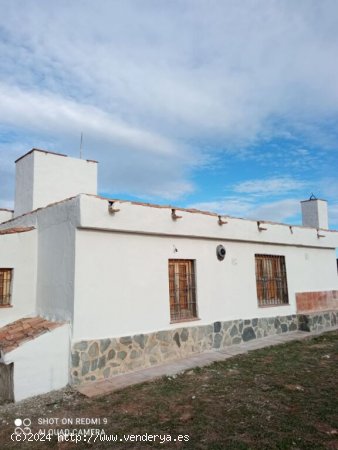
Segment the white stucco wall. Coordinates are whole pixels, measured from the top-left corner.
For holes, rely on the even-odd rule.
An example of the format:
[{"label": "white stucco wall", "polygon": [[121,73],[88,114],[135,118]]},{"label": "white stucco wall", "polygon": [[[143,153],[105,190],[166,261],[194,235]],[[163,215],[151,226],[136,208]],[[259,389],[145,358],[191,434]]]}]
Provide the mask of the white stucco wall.
[{"label": "white stucco wall", "polygon": [[[75,307],[73,340],[100,338],[143,333],[183,326],[184,323],[170,324],[168,270],[168,258],[192,259],[196,261],[196,274],[198,313],[200,320],[195,322],[186,322],[187,326],[207,324],[220,320],[240,319],[292,314],[296,313],[295,292],[338,289],[338,281],[334,250],[286,246],[244,243],[221,240],[150,236],[137,234],[127,234],[110,232],[78,230],[76,236]],[[254,253],[260,253],[285,256],[286,262],[289,296],[289,305],[277,307],[259,308],[257,303]],[[227,251],[226,259],[221,263],[216,256],[216,248],[217,244],[223,244]]]},{"label": "white stucco wall", "polygon": [[79,196],[71,199],[21,216],[1,225],[0,229],[27,226],[35,226],[37,230],[37,255],[36,269],[37,273],[36,282],[36,313],[53,320],[72,320],[73,308],[74,286],[75,242],[75,229],[79,222]]},{"label": "white stucco wall", "polygon": [[34,176],[34,155],[35,154],[31,153],[16,163],[15,182],[15,201],[14,216],[18,216],[26,212],[33,210],[34,188],[33,184]]},{"label": "white stucco wall", "polygon": [[77,226],[78,210],[78,199],[76,198],[68,202],[64,202],[49,208],[40,211],[37,216],[38,236],[38,265],[37,288],[37,313],[52,320],[66,320],[72,321],[73,314],[75,250],[75,227]]},{"label": "white stucco wall", "polygon": [[289,227],[288,225],[265,222],[260,224],[266,230],[258,231],[257,221],[229,217],[225,217],[227,224],[219,226],[217,215],[190,212],[177,209],[176,213],[183,218],[174,221],[171,217],[171,209],[167,207],[145,206],[128,202],[114,202],[114,208],[121,210],[113,215],[108,213],[108,201],[94,196],[80,195],[81,226],[111,230],[166,235],[170,236],[175,235],[194,237],[225,239],[247,242],[247,241],[260,243],[304,246],[334,248],[338,247],[338,233],[327,230],[323,230],[320,234],[326,237],[319,237],[315,228],[296,226]]},{"label": "white stucco wall", "polygon": [[[5,227],[34,225],[38,228],[37,313],[53,320],[74,320],[74,340],[126,335],[178,326],[169,323],[168,258],[196,259],[198,309],[200,321],[188,323],[198,325],[214,321],[265,316],[285,315],[295,313],[295,292],[337,289],[338,283],[335,259],[335,248],[338,244],[338,232],[322,231],[318,237],[316,228],[290,227],[281,224],[263,223],[264,231],[259,231],[255,221],[227,218],[228,223],[220,227],[215,215],[177,211],[183,218],[176,221],[172,221],[170,208],[150,207],[119,201],[113,206],[121,210],[113,215],[108,213],[108,201],[94,196],[82,195],[20,217],[7,223]],[[290,305],[263,309],[257,307],[254,253],[285,255],[287,267]],[[219,262],[214,254],[217,244],[223,244],[227,250],[225,262]],[[174,246],[179,249],[177,253],[173,253]]]},{"label": "white stucco wall", "polygon": [[6,307],[0,308],[0,327],[19,318],[29,315],[34,314],[36,307],[36,293],[37,271],[37,230],[32,230],[27,232],[11,234],[0,235],[0,268],[13,268],[11,307]]},{"label": "white stucco wall", "polygon": [[5,209],[0,209],[0,223],[4,222],[11,219],[13,216],[13,211]]},{"label": "white stucco wall", "polygon": [[14,214],[16,217],[22,214],[47,205],[76,195],[82,193],[97,194],[97,163],[93,161],[88,161],[36,150],[19,159],[16,164],[16,189]]},{"label": "white stucco wall", "polygon": [[[183,326],[181,324],[170,324],[168,276],[168,259],[175,258],[196,260],[197,294],[198,307],[200,322],[187,322],[188,326],[211,323],[212,321],[294,314],[296,310],[295,292],[338,289],[338,282],[335,258],[335,248],[338,244],[338,232],[321,232],[319,237],[315,228],[291,227],[282,224],[262,223],[263,231],[258,231],[257,222],[226,217],[228,223],[222,226],[217,223],[218,216],[177,210],[182,219],[172,221],[170,208],[150,207],[124,202],[115,202],[113,207],[121,211],[109,215],[107,200],[89,196],[80,196],[80,228],[76,235],[74,340],[125,335]],[[254,253],[284,255],[286,260],[289,294],[289,306],[259,308],[257,304]],[[223,263],[217,260],[215,251],[217,244],[223,244],[228,251]],[[173,251],[175,245],[177,253]]]},{"label": "white stucco wall", "polygon": [[19,347],[11,352],[5,355],[3,361],[7,364],[14,362],[14,391],[15,401],[56,390],[66,386],[69,380],[69,359],[70,337],[69,325],[66,324],[23,344]]}]

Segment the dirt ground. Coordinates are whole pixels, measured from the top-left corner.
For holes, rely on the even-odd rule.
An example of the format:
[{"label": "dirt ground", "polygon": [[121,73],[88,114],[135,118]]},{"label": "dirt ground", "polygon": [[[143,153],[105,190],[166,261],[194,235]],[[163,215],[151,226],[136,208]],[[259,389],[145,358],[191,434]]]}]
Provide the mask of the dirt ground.
[{"label": "dirt ground", "polygon": [[[338,449],[338,332],[331,332],[315,338],[292,342],[278,346],[255,351],[213,364],[203,369],[190,370],[178,375],[135,386],[97,398],[88,399],[70,388],[0,407],[0,449],[43,449],[47,448],[64,449],[146,449],[151,448],[180,449],[304,449],[309,450]],[[26,435],[19,431],[25,427]]]}]

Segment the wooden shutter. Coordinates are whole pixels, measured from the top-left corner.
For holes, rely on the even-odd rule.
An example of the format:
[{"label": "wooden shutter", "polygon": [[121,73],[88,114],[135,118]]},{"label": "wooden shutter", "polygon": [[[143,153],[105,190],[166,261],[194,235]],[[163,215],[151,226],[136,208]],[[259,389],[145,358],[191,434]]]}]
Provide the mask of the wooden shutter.
[{"label": "wooden shutter", "polygon": [[189,272],[189,264],[188,260],[183,262],[179,262],[178,264],[179,282],[179,301],[180,309],[181,311],[189,309],[188,308],[188,277],[187,279]]},{"label": "wooden shutter", "polygon": [[11,287],[12,269],[0,269],[0,306],[5,306],[10,305],[11,293]]},{"label": "wooden shutter", "polygon": [[169,261],[169,282],[170,302],[170,310],[173,311],[175,310],[176,297],[175,288],[175,264]]},{"label": "wooden shutter", "polygon": [[259,304],[263,304],[264,300],[264,291],[263,272],[263,262],[261,258],[256,257],[256,275],[257,291],[257,295]]},{"label": "wooden shutter", "polygon": [[178,320],[190,319],[196,317],[196,308],[195,285],[194,262],[191,260],[169,260],[169,287],[171,320],[175,321]]},{"label": "wooden shutter", "polygon": [[284,304],[288,304],[287,280],[286,275],[285,260],[284,256],[270,255],[255,255],[257,297],[259,306],[271,306]]}]

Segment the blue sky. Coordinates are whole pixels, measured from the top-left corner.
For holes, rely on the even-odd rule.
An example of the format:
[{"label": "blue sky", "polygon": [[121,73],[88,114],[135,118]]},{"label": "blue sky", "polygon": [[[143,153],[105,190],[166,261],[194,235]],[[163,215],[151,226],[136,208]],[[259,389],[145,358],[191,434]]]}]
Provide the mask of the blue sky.
[{"label": "blue sky", "polygon": [[295,223],[300,223],[299,202],[313,194],[329,201],[330,227],[338,229],[338,2],[334,0],[283,0],[164,1],[154,0],[93,1],[84,0],[49,2],[41,0],[0,0],[0,207],[12,207],[14,195],[14,160],[33,147],[43,148],[77,157],[79,153],[80,133],[84,133],[84,157],[100,161],[99,184],[100,192],[114,197],[201,208],[235,216]]}]

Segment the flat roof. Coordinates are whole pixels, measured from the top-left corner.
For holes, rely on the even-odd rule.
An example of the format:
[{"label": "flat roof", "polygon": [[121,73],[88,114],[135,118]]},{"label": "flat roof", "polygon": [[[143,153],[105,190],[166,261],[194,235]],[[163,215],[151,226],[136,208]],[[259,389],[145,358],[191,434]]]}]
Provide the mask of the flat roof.
[{"label": "flat roof", "polygon": [[[304,226],[299,224],[290,224],[266,220],[252,219],[233,216],[226,214],[224,214],[191,208],[187,208],[170,205],[162,205],[137,201],[106,197],[94,194],[80,193],[77,195],[61,200],[22,214],[18,217],[12,218],[2,223],[1,225],[8,224],[16,220],[21,217],[33,214],[39,211],[74,199],[82,195],[99,199],[111,202],[128,203],[132,205],[140,206],[159,209],[169,209],[191,213],[224,218],[239,220],[255,223],[277,225],[285,226],[290,228],[311,229],[315,229],[315,227]],[[330,229],[324,229],[328,232],[338,232],[338,230]],[[23,231],[29,231],[27,228]]]},{"label": "flat roof", "polygon": [[317,198],[309,198],[311,199],[304,200],[299,203],[310,202],[317,201],[317,200],[326,202],[328,201],[323,199]]},{"label": "flat roof", "polygon": [[[34,152],[39,152],[47,154],[49,154],[57,156],[68,157],[68,155],[43,149],[34,148],[32,149],[17,159],[15,162],[16,163],[27,156],[33,153]],[[89,159],[85,159],[84,161],[96,163],[98,163],[98,161]],[[76,158],[79,159],[81,158]]]},{"label": "flat roof", "polygon": [[[247,221],[248,222],[258,222],[262,224],[280,225],[295,228],[299,228],[303,229],[310,228],[316,228],[314,227],[310,227],[297,224],[289,224],[281,222],[259,219],[254,219],[242,217],[233,216],[226,214],[222,214],[215,212],[208,211],[191,208],[178,207],[170,205],[162,205],[150,203],[136,201],[130,200],[125,200],[121,199],[104,197],[99,195],[91,194],[82,194],[88,196],[93,197],[112,202],[127,203],[134,205],[147,207],[151,208],[166,209],[172,209],[172,210],[205,215],[216,217]],[[325,229],[325,231],[333,232],[337,232],[338,230]]]}]

